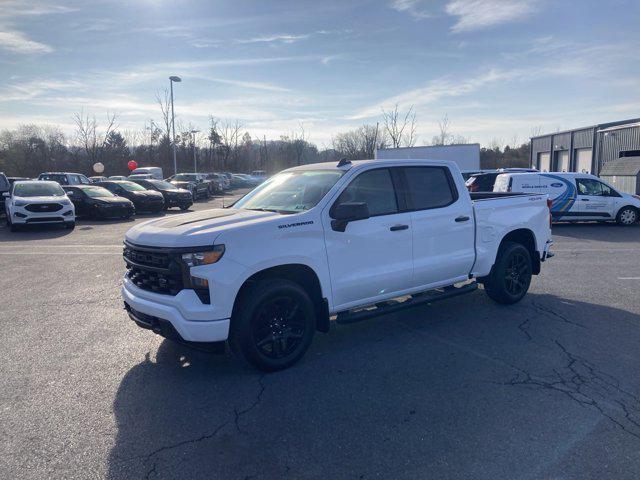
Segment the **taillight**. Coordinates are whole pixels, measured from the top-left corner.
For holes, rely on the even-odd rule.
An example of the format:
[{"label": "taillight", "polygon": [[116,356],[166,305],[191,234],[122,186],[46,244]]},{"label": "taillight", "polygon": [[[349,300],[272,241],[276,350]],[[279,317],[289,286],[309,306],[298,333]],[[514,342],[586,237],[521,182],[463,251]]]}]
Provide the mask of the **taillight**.
[{"label": "taillight", "polygon": [[552,213],[551,211],[553,202],[551,199],[547,198],[547,204],[549,211],[549,225],[551,229],[552,223]]}]

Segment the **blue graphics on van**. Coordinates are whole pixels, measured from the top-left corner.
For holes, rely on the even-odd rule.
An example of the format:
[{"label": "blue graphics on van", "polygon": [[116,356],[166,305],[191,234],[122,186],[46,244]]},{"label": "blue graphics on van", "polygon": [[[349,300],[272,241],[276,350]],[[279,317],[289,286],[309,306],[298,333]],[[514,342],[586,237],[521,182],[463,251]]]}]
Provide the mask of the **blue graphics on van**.
[{"label": "blue graphics on van", "polygon": [[575,202],[577,193],[574,183],[558,176],[550,174],[541,174],[541,176],[550,178],[558,181],[551,184],[552,187],[558,188],[564,185],[566,186],[565,191],[559,196],[553,199],[552,200],[551,212],[553,217],[559,217],[563,216],[563,213],[570,211]]}]

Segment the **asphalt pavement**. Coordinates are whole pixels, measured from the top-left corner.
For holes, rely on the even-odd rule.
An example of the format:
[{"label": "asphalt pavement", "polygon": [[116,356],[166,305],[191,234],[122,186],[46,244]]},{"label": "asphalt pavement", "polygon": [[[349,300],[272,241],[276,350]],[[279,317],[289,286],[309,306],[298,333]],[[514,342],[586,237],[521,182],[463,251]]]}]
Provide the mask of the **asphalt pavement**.
[{"label": "asphalt pavement", "polygon": [[[153,216],[142,216],[130,222],[80,221],[73,232],[55,228],[14,233],[0,226],[0,478],[73,478],[373,479],[637,479],[640,475],[640,225],[628,228],[602,224],[554,225],[555,257],[545,264],[524,301],[512,306],[495,305],[481,289],[471,294],[350,325],[333,325],[329,334],[318,334],[306,356],[293,368],[273,374],[258,373],[229,355],[210,355],[176,345],[134,325],[123,310],[119,290],[124,269],[121,253],[123,236],[128,227]],[[197,210],[222,204],[219,198],[194,205]]]}]

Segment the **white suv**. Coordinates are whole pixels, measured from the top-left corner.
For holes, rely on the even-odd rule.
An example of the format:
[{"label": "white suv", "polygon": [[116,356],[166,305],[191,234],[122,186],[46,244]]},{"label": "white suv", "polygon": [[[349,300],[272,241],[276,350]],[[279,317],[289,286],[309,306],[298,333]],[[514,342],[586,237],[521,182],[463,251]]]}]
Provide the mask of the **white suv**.
[{"label": "white suv", "polygon": [[75,225],[75,210],[73,204],[69,199],[60,185],[53,181],[18,181],[13,184],[11,191],[3,194],[5,198],[5,208],[7,225],[10,227],[11,231],[15,231],[21,226],[33,224],[48,224],[55,223],[63,225],[68,229],[73,229]]}]

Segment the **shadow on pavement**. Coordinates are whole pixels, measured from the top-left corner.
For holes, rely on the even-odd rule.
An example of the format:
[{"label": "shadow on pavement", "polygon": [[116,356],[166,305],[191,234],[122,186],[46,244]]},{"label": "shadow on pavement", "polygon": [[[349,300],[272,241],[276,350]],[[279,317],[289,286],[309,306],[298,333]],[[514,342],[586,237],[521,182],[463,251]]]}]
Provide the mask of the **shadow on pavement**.
[{"label": "shadow on pavement", "polygon": [[[631,351],[640,339],[640,317],[630,312],[588,303],[568,301],[549,295],[531,294],[515,306],[496,306],[481,291],[462,297],[347,326],[333,325],[329,335],[318,334],[308,354],[290,370],[264,375],[227,356],[211,356],[163,340],[156,352],[149,352],[145,360],[129,370],[121,382],[113,405],[118,431],[109,459],[108,478],[144,478],[498,478],[541,477],[576,449],[568,450],[577,434],[587,438],[598,428],[623,437],[632,456],[640,444],[640,400],[635,394],[640,384],[634,374],[640,366],[638,358],[618,355],[616,351]],[[612,452],[597,449],[601,452],[580,461],[593,463],[589,471],[596,474]]]}]

